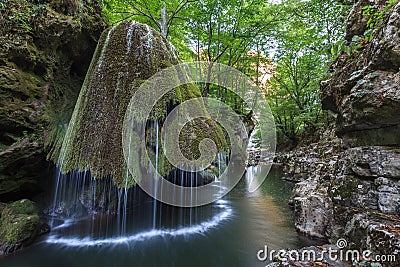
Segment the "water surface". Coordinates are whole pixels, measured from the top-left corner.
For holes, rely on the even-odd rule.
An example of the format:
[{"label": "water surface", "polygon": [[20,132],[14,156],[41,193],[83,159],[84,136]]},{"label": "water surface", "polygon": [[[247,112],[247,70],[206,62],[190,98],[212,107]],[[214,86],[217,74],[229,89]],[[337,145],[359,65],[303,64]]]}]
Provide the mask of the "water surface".
[{"label": "water surface", "polygon": [[265,266],[267,262],[260,262],[257,258],[257,252],[266,245],[271,249],[296,248],[317,243],[297,234],[293,226],[292,214],[287,204],[292,186],[281,179],[279,171],[273,168],[263,185],[255,192],[249,193],[246,188],[249,177],[243,178],[232,192],[219,202],[195,209],[181,209],[155,203],[141,192],[137,192],[137,202],[128,213],[123,235],[121,235],[121,223],[116,216],[95,215],[77,220],[57,221],[58,227],[34,245],[18,253],[0,260],[0,266],[9,267],[60,267],[145,266]]}]

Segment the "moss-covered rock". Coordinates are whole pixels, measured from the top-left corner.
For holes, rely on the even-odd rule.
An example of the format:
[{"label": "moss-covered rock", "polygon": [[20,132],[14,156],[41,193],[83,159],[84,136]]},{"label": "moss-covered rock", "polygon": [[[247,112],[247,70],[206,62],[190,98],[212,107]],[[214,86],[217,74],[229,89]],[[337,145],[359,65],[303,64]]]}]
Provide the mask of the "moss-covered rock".
[{"label": "moss-covered rock", "polygon": [[0,201],[0,218],[1,220],[1,216],[2,212],[6,206],[6,204],[5,203],[1,203]]},{"label": "moss-covered rock", "polygon": [[[149,26],[132,21],[126,21],[105,31],[101,37],[83,86],[63,144],[59,161],[63,172],[75,170],[84,171],[89,169],[95,177],[100,178],[112,176],[118,186],[126,186],[126,176],[127,172],[122,145],[122,131],[125,114],[131,99],[142,83],[161,70],[180,63],[169,42],[157,32]],[[153,138],[156,132],[155,121],[159,121],[160,126],[166,115],[166,110],[171,108],[188,99],[201,96],[199,88],[193,84],[188,83],[166,93],[154,106],[149,118],[141,118],[141,114],[135,114],[135,120],[140,121],[147,120],[148,132],[153,132]],[[208,121],[199,121],[202,126],[190,127],[192,131],[197,132],[198,137],[205,136],[212,138],[220,149],[226,146],[225,138],[220,127]],[[181,144],[187,155],[191,154],[196,159],[197,147],[198,142],[188,142],[189,135],[183,137]],[[161,155],[158,167],[161,174],[167,175],[173,166]],[[138,151],[136,162],[139,166],[148,166],[143,160],[144,151]],[[152,139],[148,138],[148,142],[150,158],[155,158]],[[182,79],[178,72],[175,77],[167,77],[171,79]],[[148,97],[152,97],[152,92],[149,90],[144,92]],[[136,139],[131,142],[139,142],[141,137],[131,137]],[[128,187],[134,183],[131,177],[128,182]]]},{"label": "moss-covered rock", "polygon": [[38,235],[42,234],[48,230],[48,226],[44,225],[40,220],[37,207],[29,200],[24,199],[19,201],[8,204],[0,203],[0,209],[1,213],[0,222],[0,254],[9,254],[27,245],[35,239]]},{"label": "moss-covered rock", "polygon": [[0,176],[0,200],[6,201],[15,200],[21,197],[30,196],[29,187],[37,193],[38,186],[25,186],[29,184],[37,184],[46,163],[46,155],[49,151],[49,159],[59,158],[57,154],[60,149],[65,129],[71,115],[99,36],[107,25],[101,15],[101,11],[96,1],[59,1],[49,0],[41,1],[19,0],[9,0],[0,5]]}]

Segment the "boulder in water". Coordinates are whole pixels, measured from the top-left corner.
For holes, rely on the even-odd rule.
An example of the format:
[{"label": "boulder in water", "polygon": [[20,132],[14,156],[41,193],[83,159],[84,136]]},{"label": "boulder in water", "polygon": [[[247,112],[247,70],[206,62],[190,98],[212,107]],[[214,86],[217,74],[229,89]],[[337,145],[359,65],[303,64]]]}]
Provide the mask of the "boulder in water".
[{"label": "boulder in water", "polygon": [[49,227],[45,224],[41,223],[36,206],[29,200],[24,199],[10,204],[6,204],[0,203],[0,255],[13,253],[32,242],[37,236],[49,231]]}]

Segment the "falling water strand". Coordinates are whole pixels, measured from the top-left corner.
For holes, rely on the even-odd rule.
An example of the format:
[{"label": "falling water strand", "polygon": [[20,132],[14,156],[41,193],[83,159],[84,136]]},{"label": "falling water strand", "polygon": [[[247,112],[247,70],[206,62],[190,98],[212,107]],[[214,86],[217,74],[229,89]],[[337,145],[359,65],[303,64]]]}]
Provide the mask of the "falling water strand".
[{"label": "falling water strand", "polygon": [[133,34],[134,26],[136,23],[135,21],[131,21],[130,26],[129,24],[129,29],[128,29],[126,38],[127,40],[127,54],[130,54],[131,50]]},{"label": "falling water strand", "polygon": [[[126,234],[127,215],[128,195],[128,185],[130,173],[129,175],[129,169],[127,165],[126,168],[125,180],[124,197],[123,209],[122,228],[122,235]],[[132,139],[132,134],[129,138],[128,151],[128,164],[130,164],[131,147]],[[132,128],[133,126],[133,119],[132,121]]]},{"label": "falling water strand", "polygon": [[60,237],[54,234],[48,237],[45,242],[51,244],[56,244],[68,247],[89,247],[107,245],[127,245],[139,242],[144,242],[150,239],[158,237],[171,237],[186,236],[195,234],[199,234],[201,235],[210,230],[217,227],[219,225],[224,221],[229,220],[232,216],[232,210],[227,203],[227,201],[219,200],[215,205],[222,210],[211,218],[211,219],[189,227],[184,227],[165,229],[153,229],[141,232],[131,235],[99,239],[95,239],[91,237],[85,237],[81,238],[75,237]]},{"label": "falling water strand", "polygon": [[[154,183],[154,196],[157,196],[158,191],[157,193],[158,175],[158,171],[159,143],[159,127],[157,119],[154,123],[155,135],[155,164]],[[153,200],[154,201],[153,208],[153,228],[157,227],[156,226],[157,208],[157,201],[155,197]]]},{"label": "falling water strand", "polygon": [[121,211],[120,213],[121,207],[121,198],[122,192],[121,190],[123,189],[119,189],[118,192],[118,198],[117,215],[117,229],[118,227],[117,232],[120,233],[121,233],[120,224],[121,226]]},{"label": "falling water strand", "polygon": [[114,32],[115,27],[112,27],[108,32],[106,39],[101,52],[99,60],[99,64],[97,70],[97,72],[100,76],[101,71],[105,58],[105,53],[107,49],[109,42],[113,32]]},{"label": "falling water strand", "polygon": [[147,24],[146,27],[146,35],[144,36],[144,40],[146,45],[145,49],[147,50],[145,51],[144,52],[145,57],[146,55],[147,62],[150,67],[151,63],[151,57],[152,45],[152,41],[153,37],[152,30]]},{"label": "falling water strand", "polygon": [[53,203],[53,206],[51,212],[52,218],[50,222],[50,226],[53,227],[54,225],[54,219],[56,215],[57,203],[58,200],[57,200],[59,188],[61,175],[62,175],[60,167],[57,167],[56,185],[55,188]]}]

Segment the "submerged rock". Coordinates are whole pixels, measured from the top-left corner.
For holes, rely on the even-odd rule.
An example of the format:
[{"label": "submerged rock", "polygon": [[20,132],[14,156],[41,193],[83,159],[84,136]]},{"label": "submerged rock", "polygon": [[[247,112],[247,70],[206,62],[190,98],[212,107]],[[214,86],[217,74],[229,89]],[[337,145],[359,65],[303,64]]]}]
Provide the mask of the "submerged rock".
[{"label": "submerged rock", "polygon": [[0,203],[0,255],[8,254],[12,253],[33,242],[36,237],[49,231],[49,227],[40,221],[38,210],[34,204],[30,201],[25,199],[9,204]]}]

